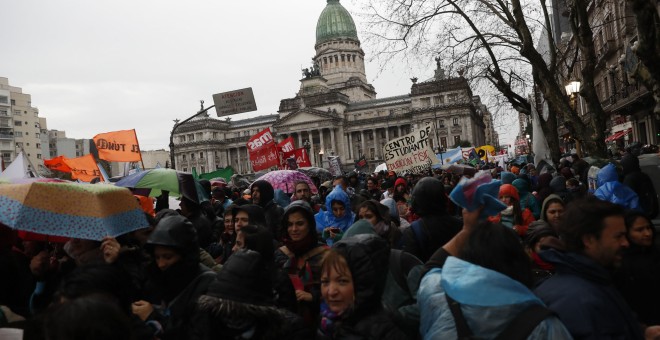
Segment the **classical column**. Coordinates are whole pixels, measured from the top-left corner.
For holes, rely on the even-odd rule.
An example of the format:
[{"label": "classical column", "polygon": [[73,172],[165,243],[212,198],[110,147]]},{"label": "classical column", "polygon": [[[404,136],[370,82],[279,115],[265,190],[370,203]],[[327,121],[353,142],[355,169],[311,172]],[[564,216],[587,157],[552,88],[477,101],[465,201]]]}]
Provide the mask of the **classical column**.
[{"label": "classical column", "polygon": [[348,132],[346,137],[347,139],[347,155],[348,159],[355,159],[353,156],[352,134],[352,133],[353,132]]},{"label": "classical column", "polygon": [[399,124],[397,127],[397,137],[401,137],[401,127]]},{"label": "classical column", "polygon": [[315,152],[313,140],[313,130],[309,130],[308,133],[308,139],[310,143],[310,148],[308,157],[310,158],[310,162],[312,163],[312,166],[317,166]]},{"label": "classical column", "polygon": [[389,125],[386,129],[386,137],[387,141],[386,142],[390,140],[389,131]]},{"label": "classical column", "polygon": [[327,153],[327,151],[325,147],[323,131],[323,128],[322,128],[317,131],[319,131],[320,145],[320,151],[322,151],[325,153],[323,154]]},{"label": "classical column", "polygon": [[335,143],[335,130],[334,128],[330,128],[331,144],[331,149],[336,153],[334,154],[339,155],[339,151],[336,144]]},{"label": "classical column", "polygon": [[365,148],[365,137],[364,130],[362,130],[360,131],[361,137],[361,143],[362,151],[362,155],[366,155],[367,154]]},{"label": "classical column", "polygon": [[296,132],[296,133],[298,136],[298,146],[296,147],[301,148],[303,147],[303,143],[302,136],[301,132]]}]

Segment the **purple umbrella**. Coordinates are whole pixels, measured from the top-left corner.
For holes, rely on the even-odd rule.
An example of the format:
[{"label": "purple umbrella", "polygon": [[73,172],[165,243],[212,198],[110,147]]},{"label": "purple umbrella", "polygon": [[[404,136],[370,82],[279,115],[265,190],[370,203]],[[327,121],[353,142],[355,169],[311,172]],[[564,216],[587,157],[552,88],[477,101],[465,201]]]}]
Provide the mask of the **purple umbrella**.
[{"label": "purple umbrella", "polygon": [[293,193],[295,186],[295,182],[300,181],[304,181],[308,184],[310,188],[312,193],[316,194],[318,191],[316,187],[308,176],[298,171],[292,170],[278,170],[269,172],[258,178],[257,180],[264,180],[268,182],[272,185],[274,189],[280,189],[286,193]]}]

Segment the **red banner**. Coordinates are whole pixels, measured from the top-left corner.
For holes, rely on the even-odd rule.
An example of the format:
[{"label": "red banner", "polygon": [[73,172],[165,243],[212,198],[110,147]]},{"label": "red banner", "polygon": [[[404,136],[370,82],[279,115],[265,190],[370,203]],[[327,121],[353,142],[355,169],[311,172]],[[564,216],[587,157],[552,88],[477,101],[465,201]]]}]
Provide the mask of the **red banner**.
[{"label": "red banner", "polygon": [[286,162],[286,159],[293,157],[296,159],[296,164],[297,162],[298,167],[311,167],[311,162],[309,159],[306,149],[302,148],[297,148],[299,149],[294,149],[293,151],[289,152],[283,154],[283,158]]},{"label": "red banner", "polygon": [[295,149],[293,137],[288,137],[278,144],[278,148],[283,152],[285,153],[293,151]]},{"label": "red banner", "polygon": [[259,148],[258,150],[249,151],[250,161],[254,172],[270,168],[271,167],[280,165],[279,153],[276,145],[273,142],[271,145]]},{"label": "red banner", "polygon": [[91,182],[94,178],[99,177],[97,178],[102,179],[100,171],[92,155],[88,153],[88,155],[76,158],[70,159],[63,159],[64,163],[71,168],[72,179],[78,179],[84,182]]},{"label": "red banner", "polygon": [[258,133],[248,140],[247,147],[249,151],[254,151],[266,146],[273,145],[274,147],[275,143],[272,135],[270,126],[262,131]]},{"label": "red banner", "polygon": [[136,134],[134,129],[130,130],[126,130],[103,133],[97,135],[93,137],[94,142],[98,151],[99,159],[110,161],[123,162],[142,161],[141,154]]},{"label": "red banner", "polygon": [[71,172],[71,168],[65,163],[65,159],[67,159],[63,156],[58,156],[52,159],[44,160],[44,164],[48,169],[53,170],[70,173]]}]

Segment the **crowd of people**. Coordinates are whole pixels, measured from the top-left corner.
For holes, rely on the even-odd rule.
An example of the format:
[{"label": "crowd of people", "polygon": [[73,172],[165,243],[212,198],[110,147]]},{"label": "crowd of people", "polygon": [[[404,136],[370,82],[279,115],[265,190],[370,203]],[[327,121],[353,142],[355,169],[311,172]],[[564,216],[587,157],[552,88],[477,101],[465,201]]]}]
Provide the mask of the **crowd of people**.
[{"label": "crowd of people", "polygon": [[289,194],[274,189],[270,182],[256,181],[247,188],[231,188],[201,180],[201,185],[212,199],[198,203],[182,197],[179,207],[169,207],[166,199],[140,199],[151,227],[99,241],[71,239],[63,243],[19,239],[14,231],[0,224],[0,336],[9,330],[21,330],[23,339],[475,339],[659,339],[660,335],[660,256],[652,220],[658,213],[657,195],[634,154],[624,154],[619,166],[609,164],[599,171],[597,187],[588,187],[589,164],[573,155],[554,168],[539,170],[532,164],[480,167],[477,177],[486,173],[494,179],[476,190],[481,195],[493,191],[495,204],[463,205],[451,199],[453,191],[469,190],[468,177],[436,170],[423,175],[382,172],[367,176],[354,172],[322,183],[315,177],[318,193],[305,181],[296,182]]}]

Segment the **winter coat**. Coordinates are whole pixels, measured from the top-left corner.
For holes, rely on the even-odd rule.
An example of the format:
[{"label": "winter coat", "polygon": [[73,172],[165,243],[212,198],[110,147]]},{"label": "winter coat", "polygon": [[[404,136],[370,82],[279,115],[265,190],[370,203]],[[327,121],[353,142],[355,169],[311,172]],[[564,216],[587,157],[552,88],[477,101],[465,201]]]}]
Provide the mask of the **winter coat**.
[{"label": "winter coat", "polygon": [[539,220],[541,220],[545,221],[546,213],[547,210],[550,203],[550,201],[557,199],[561,200],[561,198],[560,196],[555,194],[551,194],[544,199],[541,210],[541,216]]},{"label": "winter coat", "polygon": [[615,166],[610,163],[604,167],[598,172],[597,179],[598,187],[594,194],[599,199],[620,205],[627,209],[640,210],[639,199],[637,194],[628,186],[618,182],[618,175]]},{"label": "winter coat", "polygon": [[514,224],[514,216],[512,206],[509,207],[497,215],[495,216],[488,217],[488,220],[494,223],[500,223],[505,226],[510,228],[514,228],[519,236],[524,237],[526,234],[530,224],[535,221],[534,217],[532,213],[529,209],[525,208],[521,213],[522,217],[522,224]]},{"label": "winter coat", "polygon": [[591,259],[581,254],[569,252],[565,253],[552,249],[539,253],[540,257],[545,261],[554,265],[556,271],[554,275],[543,282],[533,291],[548,307],[558,315],[573,337],[581,339],[643,339],[640,327],[632,312],[613,284],[610,273],[603,267]]},{"label": "winter coat", "polygon": [[642,247],[631,243],[624,255],[621,267],[618,268],[614,276],[615,284],[632,310],[636,313],[639,321],[647,325],[660,325],[660,250],[657,246],[647,247]]},{"label": "winter coat", "polygon": [[541,215],[541,208],[539,203],[534,195],[529,192],[529,183],[526,181],[521,179],[517,179],[512,182],[512,184],[518,191],[520,198],[520,205],[522,210],[526,210],[524,209],[527,208],[531,211],[535,219],[539,219]]},{"label": "winter coat", "polygon": [[[448,295],[461,305],[461,310],[468,325],[476,338],[491,339],[506,329],[509,323],[528,307],[535,304],[544,305],[525,285],[501,273],[464,261],[455,257],[449,257],[442,268],[436,268],[427,273],[422,280],[418,293],[418,302],[421,314],[420,332],[424,339],[457,339],[456,324],[445,295]],[[539,323],[527,339],[571,339],[569,332],[557,317],[551,316]]]},{"label": "winter coat", "polygon": [[206,293],[198,299],[198,311],[196,315],[200,325],[195,331],[193,339],[308,339],[313,338],[313,329],[306,329],[300,317],[286,310],[275,307],[271,276],[260,254],[254,251],[246,250],[241,250],[231,256]]},{"label": "winter coat", "polygon": [[514,173],[505,171],[500,174],[500,178],[502,182],[502,184],[511,184],[517,177]]},{"label": "winter coat", "polygon": [[403,250],[419,258],[422,262],[426,262],[437,249],[441,247],[457,234],[462,229],[462,222],[458,219],[448,214],[446,210],[446,203],[447,199],[444,189],[444,185],[437,179],[429,177],[425,177],[420,180],[415,187],[412,194],[412,210],[422,218],[414,222],[413,225],[420,225],[416,229],[421,231],[421,235],[416,234],[412,225],[403,232]]},{"label": "winter coat", "polygon": [[623,176],[624,174],[623,184],[628,186],[638,195],[639,199],[640,207],[645,214],[650,219],[655,218],[658,214],[659,209],[658,202],[658,198],[652,181],[646,173],[642,172],[639,163],[639,159],[635,156],[631,154],[625,154],[620,162],[623,169]]},{"label": "winter coat", "polygon": [[[327,196],[325,202],[326,210],[320,212],[315,215],[316,227],[317,232],[319,235],[323,234],[324,229],[330,227],[335,227],[340,229],[342,234],[352,225],[355,220],[355,214],[351,209],[351,203],[348,194],[342,190],[341,186],[336,186]],[[332,211],[332,201],[338,201],[344,204],[345,212],[343,216],[339,218],[335,217]],[[332,245],[333,240],[327,239],[329,245]],[[339,240],[342,236],[340,235],[335,241]]]},{"label": "winter coat", "polygon": [[333,329],[330,335],[319,333],[316,339],[409,339],[410,337],[400,330],[393,318],[382,306],[381,300],[387,276],[390,251],[386,241],[378,235],[356,235],[342,240],[333,246],[346,260],[352,275],[355,293],[353,306],[342,314]]}]

